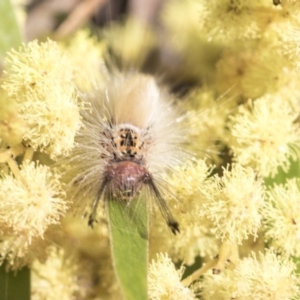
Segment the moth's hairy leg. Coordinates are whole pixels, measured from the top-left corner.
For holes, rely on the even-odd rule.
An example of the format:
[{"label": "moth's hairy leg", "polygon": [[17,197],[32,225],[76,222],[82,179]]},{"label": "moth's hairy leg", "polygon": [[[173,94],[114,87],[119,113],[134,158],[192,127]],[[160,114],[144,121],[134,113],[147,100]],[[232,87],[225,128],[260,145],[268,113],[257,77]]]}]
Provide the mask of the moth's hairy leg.
[{"label": "moth's hairy leg", "polygon": [[101,185],[96,197],[93,202],[92,204],[92,208],[91,212],[89,216],[88,225],[93,228],[93,225],[95,221],[96,223],[96,218],[98,205],[104,190],[109,181],[107,178],[104,178]]}]

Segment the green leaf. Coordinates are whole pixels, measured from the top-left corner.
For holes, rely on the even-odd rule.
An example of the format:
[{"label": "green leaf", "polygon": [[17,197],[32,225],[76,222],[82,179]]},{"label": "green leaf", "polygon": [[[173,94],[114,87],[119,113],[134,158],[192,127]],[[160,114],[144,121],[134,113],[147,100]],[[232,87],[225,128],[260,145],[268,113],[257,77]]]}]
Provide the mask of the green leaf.
[{"label": "green leaf", "polygon": [[127,300],[144,300],[148,299],[147,294],[147,278],[148,256],[148,241],[147,236],[148,228],[147,205],[145,199],[141,199],[135,203],[130,203],[130,207],[124,203],[117,201],[108,201],[108,212],[110,224],[110,235],[113,261],[116,274],[125,298]]},{"label": "green leaf", "polygon": [[274,178],[265,178],[265,183],[267,186],[271,186],[274,184],[283,184],[285,183],[287,179],[292,178],[300,177],[300,159],[299,159],[295,161],[291,160],[291,165],[289,171],[286,173],[283,171],[281,167],[278,168],[278,172]]},{"label": "green leaf", "polygon": [[30,270],[26,267],[16,272],[11,271],[7,272],[3,264],[0,268],[0,300],[30,300]]},{"label": "green leaf", "polygon": [[14,48],[18,46],[22,43],[22,37],[13,6],[10,0],[0,0],[0,56],[4,56],[7,51],[14,47]]}]

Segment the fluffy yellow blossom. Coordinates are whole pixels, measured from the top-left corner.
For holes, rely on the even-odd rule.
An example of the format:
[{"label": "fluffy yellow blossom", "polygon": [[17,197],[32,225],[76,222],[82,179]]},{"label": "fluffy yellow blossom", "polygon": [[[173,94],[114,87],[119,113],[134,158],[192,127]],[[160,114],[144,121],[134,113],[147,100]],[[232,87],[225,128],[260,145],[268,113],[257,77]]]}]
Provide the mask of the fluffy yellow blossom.
[{"label": "fluffy yellow blossom", "polygon": [[78,266],[75,258],[67,257],[63,249],[58,249],[54,247],[50,247],[48,250],[49,254],[46,262],[41,263],[38,261],[34,261],[32,268],[32,285],[31,287],[32,299],[37,300],[52,300],[58,298],[62,300],[78,299],[75,297],[80,295],[80,288],[78,283],[79,279],[77,274]]},{"label": "fluffy yellow blossom", "polygon": [[43,237],[45,230],[52,224],[58,224],[61,216],[65,214],[68,206],[65,197],[65,193],[60,182],[60,176],[48,167],[37,164],[24,162],[20,171],[19,178],[15,178],[10,174],[4,174],[0,181],[0,222],[1,234],[7,235],[26,235],[29,245],[33,237]]},{"label": "fluffy yellow blossom", "polygon": [[105,64],[103,59],[104,53],[106,49],[106,43],[103,41],[99,41],[94,37],[86,30],[79,30],[70,40],[66,45],[62,43],[62,48],[68,53],[68,57],[72,64],[74,68],[74,80],[77,87],[81,90],[88,90],[95,87],[88,87],[92,82],[90,81],[95,80],[97,86],[103,81],[104,74],[102,74],[107,72]]},{"label": "fluffy yellow blossom", "polygon": [[174,261],[184,261],[188,266],[193,264],[197,256],[206,257],[214,257],[218,251],[219,243],[211,230],[212,226],[211,221],[198,215],[201,208],[201,203],[202,199],[200,191],[202,190],[206,178],[211,174],[213,167],[207,165],[204,160],[199,160],[195,161],[188,161],[183,166],[179,166],[175,168],[172,176],[168,179],[171,189],[173,197],[167,197],[166,199],[169,205],[173,208],[176,213],[176,217],[180,220],[180,234],[174,238],[170,237],[169,232],[165,231],[165,226],[163,220],[151,227],[151,235],[153,242],[151,245],[151,252],[166,251],[166,249]]},{"label": "fluffy yellow blossom", "polygon": [[[162,14],[162,18],[168,30],[173,31],[177,31],[178,33],[185,32],[185,34],[180,34],[180,39],[174,40],[175,43],[179,46],[185,45],[188,42],[189,36],[193,31],[195,34],[200,31],[203,24],[202,18],[200,18],[200,14],[203,8],[203,4],[199,1],[186,0],[182,1],[176,0],[171,3],[167,3]],[[189,18],[184,19],[182,18],[178,18],[178,13],[188,14]],[[181,45],[180,40],[182,43]]]},{"label": "fluffy yellow blossom", "polygon": [[223,177],[216,175],[209,179],[203,187],[202,192],[204,196],[201,207],[199,211],[200,216],[205,217],[211,220],[213,224],[212,230],[215,234],[217,238],[224,239],[235,242],[241,243],[243,239],[247,239],[250,234],[256,235],[261,223],[261,210],[263,203],[264,188],[262,184],[262,180],[258,179],[253,169],[244,167],[239,164],[233,164],[230,169],[223,169]]},{"label": "fluffy yellow blossom", "polygon": [[[105,212],[103,206],[98,212],[98,223],[93,230],[87,225],[87,220],[76,217],[74,217],[74,211],[71,210],[64,218],[62,221],[62,229],[65,234],[68,238],[69,244],[71,245],[70,247],[74,249],[74,245],[76,244],[76,248],[86,256],[93,257],[99,259],[99,257],[105,253],[107,257],[109,254],[109,237],[107,220]],[[63,239],[62,243],[67,244],[67,240],[63,235]]]},{"label": "fluffy yellow blossom", "polygon": [[204,82],[210,81],[214,75],[214,66],[220,52],[220,47],[216,44],[207,42],[207,37],[203,31],[203,6],[205,5],[204,1],[182,0],[175,0],[171,1],[167,1],[163,7],[162,20],[167,32],[164,38],[161,42],[161,46],[164,51],[166,61],[171,70],[175,68],[179,68],[181,81],[183,77],[194,78],[199,81],[199,76],[204,79]]},{"label": "fluffy yellow blossom", "polygon": [[184,272],[184,268],[180,266],[180,269],[176,270],[175,266],[170,259],[167,254],[159,253],[155,262],[153,259],[148,270],[148,289],[149,299],[154,300],[169,299],[167,300],[178,299],[184,299],[188,300],[197,299],[193,290],[185,286],[181,282],[182,276]]},{"label": "fluffy yellow blossom", "polygon": [[188,146],[192,152],[205,157],[211,159],[216,163],[220,160],[219,154],[224,145],[219,141],[224,140],[224,136],[228,134],[225,126],[228,116],[232,109],[235,103],[232,99],[227,98],[225,94],[217,99],[212,90],[208,88],[203,88],[201,89],[197,89],[188,96],[184,104],[184,108],[187,112],[185,116],[186,127],[188,128],[187,137],[189,143]]},{"label": "fluffy yellow blossom", "polygon": [[[254,2],[240,1],[232,1],[222,0],[207,4],[207,11],[210,15],[216,13],[215,9],[222,7],[222,13],[225,17],[216,19],[221,21],[222,30],[218,29],[219,24],[216,25],[215,20],[209,17],[206,23],[209,27],[209,31],[215,32],[217,40],[221,39],[224,46],[220,59],[217,63],[216,77],[217,88],[223,92],[234,84],[242,97],[246,98],[255,98],[263,96],[266,93],[282,93],[287,101],[291,101],[290,97],[299,104],[299,92],[297,88],[299,85],[299,79],[297,74],[299,67],[299,17],[294,17],[300,15],[299,4],[292,8],[274,7],[270,1],[258,1]],[[256,24],[256,33],[244,40],[241,44],[239,35],[247,34],[247,30],[251,30],[251,24]],[[235,15],[234,24],[227,23],[227,18],[231,19],[231,15]],[[240,14],[247,16],[251,21],[244,20]]]},{"label": "fluffy yellow blossom", "polygon": [[[262,28],[261,23],[267,24],[268,19],[270,15],[274,14],[275,9],[271,2],[267,0],[252,1],[230,0],[215,0],[211,1],[203,1],[203,10],[201,14],[202,21],[204,24],[203,28],[210,40],[218,40],[227,42],[245,39],[254,39],[260,37]],[[256,17],[253,17],[254,13]]]},{"label": "fluffy yellow blossom", "polygon": [[75,90],[75,86],[72,80],[73,76],[73,68],[69,61],[65,56],[56,43],[49,40],[47,42],[38,44],[37,40],[21,47],[18,51],[12,50],[8,53],[5,62],[5,69],[2,87],[11,98],[11,100],[17,103],[17,110],[21,118],[27,123],[28,129],[23,136],[23,140],[35,150],[39,150],[47,153],[53,158],[59,155],[66,154],[73,146],[75,133],[80,126],[80,121],[79,108],[77,104],[77,96]]},{"label": "fluffy yellow blossom", "polygon": [[[171,185],[174,191],[174,194],[181,198],[182,198],[183,202],[185,198],[189,198],[188,202],[192,201],[193,196],[195,196],[202,188],[202,186],[207,178],[212,172],[214,167],[211,165],[207,165],[206,160],[197,159],[199,160],[192,160],[187,162],[181,166],[177,166],[174,170],[172,177],[168,181]],[[181,205],[182,202],[178,201],[178,205]]]},{"label": "fluffy yellow blossom", "polygon": [[76,103],[76,95],[74,90],[60,90],[58,87],[47,91],[47,102],[40,98],[33,92],[30,101],[22,103],[19,110],[20,114],[28,124],[29,129],[23,136],[23,140],[35,150],[46,152],[53,158],[55,158],[59,155],[66,155],[73,146],[75,134],[81,123],[79,113],[79,108]]},{"label": "fluffy yellow blossom", "polygon": [[17,270],[23,267],[31,264],[34,260],[38,259],[42,261],[46,259],[47,255],[46,249],[49,245],[51,243],[48,239],[40,237],[33,237],[30,241],[26,233],[19,233],[17,234],[9,235],[5,235],[1,234],[0,247],[0,264],[6,263],[5,264],[6,269],[13,270]]},{"label": "fluffy yellow blossom", "polygon": [[2,85],[5,90],[11,95],[15,95],[20,101],[27,97],[27,92],[35,91],[37,93],[41,93],[41,100],[46,101],[46,94],[44,94],[44,90],[48,91],[49,89],[54,88],[58,85],[68,87],[72,84],[73,74],[73,70],[72,66],[67,58],[60,49],[56,42],[49,40],[43,43],[39,43],[35,40],[26,45],[24,44],[17,50],[12,50],[8,52],[5,60],[4,81]]},{"label": "fluffy yellow blossom", "polygon": [[300,256],[300,213],[298,209],[300,200],[300,180],[298,179],[291,179],[287,180],[286,184],[274,185],[267,193],[267,200],[264,207],[265,227],[266,228],[265,235],[266,239],[270,239],[273,246],[290,255],[298,257]]},{"label": "fluffy yellow blossom", "polygon": [[[218,253],[219,242],[216,238],[211,229],[212,225],[210,221],[204,218],[198,217],[188,223],[186,218],[184,221],[179,224],[181,225],[180,229],[181,235],[177,238],[171,238],[168,250],[173,259],[177,261],[183,260],[186,265],[192,265],[195,261],[198,256],[203,257],[212,257]],[[157,242],[154,239],[153,243]]]},{"label": "fluffy yellow blossom", "polygon": [[25,121],[18,112],[18,107],[16,103],[9,98],[4,91],[0,87],[0,143],[11,146],[11,147],[18,144],[22,142],[23,136],[28,129],[28,127]]},{"label": "fluffy yellow blossom", "polygon": [[204,160],[199,160],[195,161],[187,162],[184,166],[175,168],[173,175],[169,180],[169,182],[172,187],[172,193],[178,197],[177,200],[171,199],[168,201],[177,213],[180,220],[180,228],[181,232],[180,236],[171,242],[171,246],[170,253],[178,260],[182,260],[189,265],[193,263],[195,258],[199,255],[202,257],[207,256],[214,256],[218,248],[218,243],[211,229],[211,222],[203,218],[199,217],[198,212],[200,209],[202,200],[200,192],[206,179],[211,173],[213,169],[213,166],[208,166]]},{"label": "fluffy yellow blossom", "polygon": [[[224,50],[220,58],[216,64],[216,78],[215,85],[218,91],[222,93],[232,88],[233,94],[240,96],[244,96],[245,93],[243,85],[243,79],[247,73],[248,69],[253,63],[253,56],[251,48],[247,47],[247,43],[244,43],[242,47],[238,46]],[[252,90],[256,88],[256,86],[252,86]]]},{"label": "fluffy yellow blossom", "polygon": [[216,88],[222,93],[232,88],[231,92],[245,99],[249,98],[254,99],[267,94],[280,94],[285,101],[293,103],[298,107],[300,94],[297,88],[299,85],[298,70],[294,67],[294,62],[289,60],[279,51],[274,51],[274,46],[264,41],[254,47],[251,40],[240,45],[226,48],[223,52],[219,60],[216,64]]},{"label": "fluffy yellow blossom", "polygon": [[210,270],[210,272],[204,276],[203,284],[203,288],[201,293],[202,299],[207,300],[226,300],[237,299],[237,283],[235,280],[234,274],[232,270],[225,269],[224,271],[219,274],[212,274]]},{"label": "fluffy yellow blossom", "polygon": [[278,50],[288,59],[294,63],[297,68],[299,68],[299,58],[300,42],[299,29],[300,21],[299,23],[300,11],[300,6],[298,1],[290,0],[282,0],[281,3],[281,8],[280,19],[276,22],[272,22],[269,26],[269,31],[267,37],[272,39],[271,41],[275,46],[274,51]]},{"label": "fluffy yellow blossom", "polygon": [[279,166],[285,171],[289,170],[291,158],[295,160],[298,156],[298,151],[300,139],[300,131],[299,126],[295,121],[298,115],[297,111],[292,109],[291,105],[278,96],[267,95],[240,107],[238,113],[231,117],[231,121],[230,128],[232,136],[231,145],[233,152],[236,161],[243,165],[247,165],[252,167],[261,175],[265,177],[275,175]]},{"label": "fluffy yellow blossom", "polygon": [[[170,41],[175,48],[175,49],[180,51],[186,48],[191,44],[192,37],[194,37],[195,43],[199,42],[200,35],[202,26],[203,26],[202,18],[200,18],[200,14],[202,9],[201,1],[196,2],[191,0],[178,1],[178,0],[171,3],[166,3],[162,16],[163,21],[166,27],[169,32]],[[185,14],[189,16],[189,18],[179,18],[177,14]],[[177,38],[173,33],[177,32]]]},{"label": "fluffy yellow blossom", "polygon": [[299,280],[295,274],[296,268],[295,264],[286,257],[284,256],[277,256],[273,251],[268,251],[264,254],[260,253],[257,258],[253,253],[252,257],[246,258],[240,264],[235,271],[236,280],[241,283],[239,287],[239,294],[243,296],[245,300],[250,300],[254,299],[261,300],[274,300],[291,299],[295,297],[299,298]]},{"label": "fluffy yellow blossom", "polygon": [[[297,87],[299,86],[298,70],[294,67],[294,61],[288,60],[286,56],[281,53],[282,49],[274,51],[274,44],[269,44],[265,41],[253,51],[252,50],[249,54],[246,68],[240,70],[242,75],[241,90],[245,98],[251,98],[253,99],[268,94],[279,94],[287,102],[295,103],[295,106],[298,107],[300,94]],[[237,58],[244,55],[242,50],[240,54],[234,53]],[[283,46],[282,42],[279,46]]]},{"label": "fluffy yellow blossom", "polygon": [[106,31],[104,33],[105,38],[107,39],[112,51],[117,57],[120,61],[122,66],[127,67],[138,67],[142,65],[145,61],[148,55],[155,45],[155,41],[153,33],[150,27],[147,26],[147,24],[137,19],[132,18],[127,20],[123,25],[114,24]]},{"label": "fluffy yellow blossom", "polygon": [[[291,26],[291,28],[276,28],[280,34],[282,47],[281,51],[289,60],[295,64],[296,68],[296,70],[299,70],[300,66],[299,60],[297,58],[299,57],[300,51],[300,33],[299,24],[298,22],[297,26]],[[298,14],[300,11],[299,6],[298,8]]]},{"label": "fluffy yellow blossom", "polygon": [[272,300],[295,299],[299,299],[299,287],[298,289],[299,280],[296,276],[295,271],[296,267],[294,263],[288,260],[286,257],[278,256],[273,252],[269,250],[264,254],[259,253],[258,258],[255,254],[242,260],[234,270],[226,270],[219,275],[208,274],[204,276],[203,285],[202,296],[204,300],[228,300],[232,299],[253,300]]},{"label": "fluffy yellow blossom", "polygon": [[[272,33],[276,34],[278,45],[281,44],[283,51],[282,53],[288,55],[293,53],[293,55],[296,54],[299,49],[299,38],[296,33],[299,32],[299,26],[300,6],[298,1],[290,0],[292,1],[286,0],[281,1],[280,9],[278,9],[279,13],[279,18],[274,19],[273,17],[268,25],[269,35],[264,37],[268,39],[273,38]],[[274,45],[277,43],[273,40]]]},{"label": "fluffy yellow blossom", "polygon": [[81,291],[91,292],[98,295],[105,299],[122,299],[121,291],[114,271],[109,242],[109,236],[106,216],[103,210],[98,209],[98,224],[91,231],[91,228],[87,226],[87,221],[74,216],[73,212],[69,213],[63,220],[61,229],[63,234],[59,240],[59,244],[63,246],[69,252],[78,254],[79,260],[78,267],[79,265],[78,275],[80,278],[79,283]]}]

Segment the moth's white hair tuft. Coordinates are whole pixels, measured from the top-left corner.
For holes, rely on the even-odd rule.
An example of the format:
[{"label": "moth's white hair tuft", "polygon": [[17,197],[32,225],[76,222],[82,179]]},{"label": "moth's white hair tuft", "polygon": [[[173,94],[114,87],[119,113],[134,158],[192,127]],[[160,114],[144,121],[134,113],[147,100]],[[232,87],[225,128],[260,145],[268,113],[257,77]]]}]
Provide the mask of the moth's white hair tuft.
[{"label": "moth's white hair tuft", "polygon": [[[140,162],[158,185],[166,181],[165,176],[167,172],[184,159],[185,155],[179,148],[184,135],[180,127],[179,116],[169,95],[156,82],[152,76],[135,73],[111,75],[104,84],[97,86],[92,90],[80,91],[82,101],[86,103],[87,108],[82,111],[81,115],[84,126],[77,133],[75,146],[69,160],[70,170],[72,174],[71,185],[76,187],[77,195],[95,198],[105,178],[105,173],[114,162],[122,160],[128,155],[129,159]],[[163,187],[164,191],[168,189]]]}]

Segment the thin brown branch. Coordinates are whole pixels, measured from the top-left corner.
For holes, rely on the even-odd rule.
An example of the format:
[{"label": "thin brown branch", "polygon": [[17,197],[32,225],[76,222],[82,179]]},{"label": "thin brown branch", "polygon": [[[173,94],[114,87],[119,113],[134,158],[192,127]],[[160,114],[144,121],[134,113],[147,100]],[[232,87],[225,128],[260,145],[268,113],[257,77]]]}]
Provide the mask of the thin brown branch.
[{"label": "thin brown branch", "polygon": [[56,31],[55,33],[55,37],[59,39],[60,39],[69,35],[85,24],[96,11],[98,9],[105,4],[107,0],[85,0],[78,4],[68,17],[59,27]]}]

